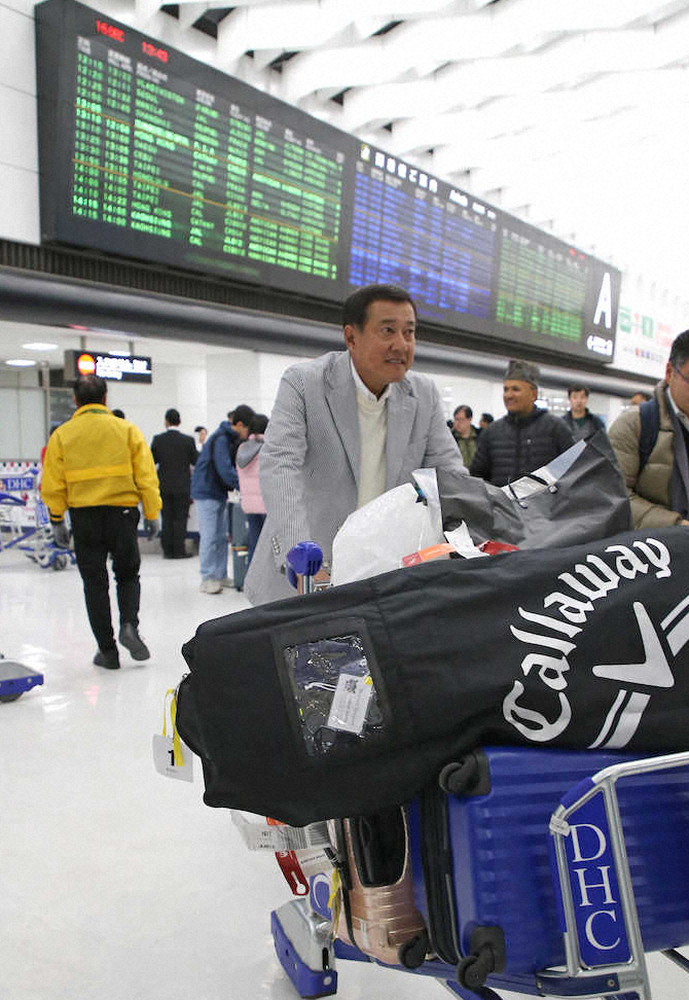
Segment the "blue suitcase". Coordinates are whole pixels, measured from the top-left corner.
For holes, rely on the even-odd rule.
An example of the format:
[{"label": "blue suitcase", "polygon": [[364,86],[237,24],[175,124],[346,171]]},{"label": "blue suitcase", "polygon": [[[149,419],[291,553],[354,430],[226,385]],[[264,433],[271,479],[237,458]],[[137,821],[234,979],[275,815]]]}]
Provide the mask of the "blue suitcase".
[{"label": "blue suitcase", "polygon": [[[661,950],[689,972],[689,962],[673,950],[689,942],[689,754],[642,758],[613,753],[487,747],[444,769],[437,788],[427,788],[409,807],[409,839],[416,905],[426,919],[429,939],[426,962],[409,972],[437,977],[459,997],[498,1000],[501,989],[527,995],[597,997],[619,1000],[651,1000],[643,952]],[[311,919],[329,920],[327,886],[322,878],[311,888]],[[287,971],[298,968],[306,944],[296,937],[278,952]],[[370,960],[336,941],[321,972],[333,975],[337,958]],[[310,996],[335,992],[335,976],[327,987]]]},{"label": "blue suitcase", "polygon": [[[538,972],[566,963],[561,901],[553,880],[549,824],[562,796],[592,773],[633,758],[619,754],[489,747],[444,770],[438,788],[427,788],[410,808],[410,835],[416,904],[426,917],[432,948],[444,962],[457,966],[459,979],[478,985],[482,969],[496,963],[486,982],[521,992],[535,993]],[[652,775],[632,775],[619,781],[618,800],[644,951],[666,950],[689,942],[689,765]],[[574,886],[578,909],[584,910],[584,941],[590,938],[608,960],[625,954],[620,885],[615,875],[605,818],[593,805],[569,836]],[[588,965],[595,967],[593,948]]]}]

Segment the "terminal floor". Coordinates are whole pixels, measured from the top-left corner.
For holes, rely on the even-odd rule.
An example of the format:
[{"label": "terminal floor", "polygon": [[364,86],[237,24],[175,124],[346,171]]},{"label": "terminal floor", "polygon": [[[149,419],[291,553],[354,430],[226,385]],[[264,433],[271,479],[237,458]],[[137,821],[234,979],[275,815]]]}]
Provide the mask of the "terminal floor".
[{"label": "terminal floor", "polygon": [[[180,649],[200,622],[245,608],[247,601],[232,589],[217,595],[199,594],[198,560],[167,561],[151,553],[143,556],[141,632],[153,652],[150,662],[136,665],[122,649],[120,670],[111,672],[91,665],[95,647],[86,619],[80,580],[75,567],[57,573],[32,564],[20,552],[0,552],[0,653],[44,673],[45,684],[0,707],[0,997],[4,1000],[295,1000],[296,996],[275,957],[269,930],[269,911],[290,897],[273,856],[247,852],[227,812],[203,806],[200,767],[192,784],[166,779],[154,772],[151,751],[152,734],[162,731],[164,693],[186,672]],[[341,1000],[424,1000],[447,995],[435,982],[372,966],[339,962]],[[659,956],[650,957],[654,1000],[674,1000],[689,994],[689,978]]]}]

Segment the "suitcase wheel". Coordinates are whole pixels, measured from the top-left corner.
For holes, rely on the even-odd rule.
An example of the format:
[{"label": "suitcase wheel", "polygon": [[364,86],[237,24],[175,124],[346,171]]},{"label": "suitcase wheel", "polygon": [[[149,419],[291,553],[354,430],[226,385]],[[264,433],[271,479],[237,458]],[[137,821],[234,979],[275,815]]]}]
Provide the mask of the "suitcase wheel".
[{"label": "suitcase wheel", "polygon": [[403,943],[398,950],[398,956],[400,963],[404,968],[411,969],[419,968],[424,962],[429,947],[428,932],[424,931],[410,940]]},{"label": "suitcase wheel", "polygon": [[457,968],[457,978],[460,985],[470,990],[475,990],[484,984],[488,976],[495,972],[504,971],[506,958],[504,936],[502,929],[496,926],[480,926],[473,929],[471,940],[471,952],[459,961]]},{"label": "suitcase wheel", "polygon": [[475,787],[479,780],[479,765],[475,756],[472,754],[458,761],[447,764],[440,773],[438,781],[442,790],[449,794],[456,796],[461,796]]},{"label": "suitcase wheel", "polygon": [[474,990],[483,985],[488,977],[494,970],[494,962],[491,948],[484,948],[480,954],[467,956],[460,961],[457,967],[457,977],[460,984],[470,990]]}]

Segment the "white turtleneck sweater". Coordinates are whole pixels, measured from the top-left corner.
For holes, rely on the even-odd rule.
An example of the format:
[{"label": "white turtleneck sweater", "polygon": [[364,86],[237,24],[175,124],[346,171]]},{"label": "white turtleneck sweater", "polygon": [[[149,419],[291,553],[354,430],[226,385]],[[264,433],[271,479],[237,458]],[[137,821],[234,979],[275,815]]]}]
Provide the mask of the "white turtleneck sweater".
[{"label": "white turtleneck sweater", "polygon": [[351,370],[356,389],[360,442],[360,460],[358,498],[358,509],[385,492],[386,480],[387,401],[392,390],[389,384],[379,399],[367,388],[358,374],[350,357]]}]

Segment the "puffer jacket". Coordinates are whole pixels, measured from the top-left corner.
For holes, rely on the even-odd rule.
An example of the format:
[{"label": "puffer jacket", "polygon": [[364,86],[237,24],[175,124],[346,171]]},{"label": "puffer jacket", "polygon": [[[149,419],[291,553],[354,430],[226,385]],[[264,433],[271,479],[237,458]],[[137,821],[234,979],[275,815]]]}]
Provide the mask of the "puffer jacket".
[{"label": "puffer jacket", "polygon": [[228,490],[238,489],[238,479],[233,457],[239,437],[232,427],[229,421],[223,421],[206,441],[194,467],[191,484],[191,495],[194,500],[209,499],[221,500],[226,499]]},{"label": "puffer jacket", "polygon": [[56,429],[50,437],[45,454],[42,481],[42,499],[49,509],[52,520],[60,520],[68,507],[78,508],[96,506],[135,507],[141,501],[145,518],[154,520],[162,507],[157,476],[151,452],[140,430],[129,421],[115,417],[105,404],[86,404],[75,411],[71,418]]},{"label": "puffer jacket", "polygon": [[236,462],[242,510],[248,514],[266,514],[266,508],[262,498],[259,479],[259,462],[260,452],[263,445],[263,434],[259,435],[250,435],[249,439],[240,445],[236,454]]},{"label": "puffer jacket", "polygon": [[658,435],[653,449],[639,475],[639,444],[641,429],[639,406],[631,407],[619,415],[609,430],[609,437],[628,488],[634,527],[636,529],[668,526],[680,522],[682,514],[672,509],[671,490],[675,459],[674,455],[675,427],[673,416],[666,397],[667,382],[662,381],[655,388],[654,397],[658,404],[660,421]]},{"label": "puffer jacket", "polygon": [[479,436],[477,450],[470,467],[470,474],[484,479],[498,486],[503,486],[545,465],[573,444],[573,437],[563,420],[542,409],[536,408],[525,417],[510,414],[490,424]]}]

